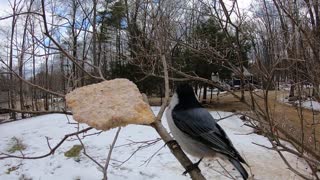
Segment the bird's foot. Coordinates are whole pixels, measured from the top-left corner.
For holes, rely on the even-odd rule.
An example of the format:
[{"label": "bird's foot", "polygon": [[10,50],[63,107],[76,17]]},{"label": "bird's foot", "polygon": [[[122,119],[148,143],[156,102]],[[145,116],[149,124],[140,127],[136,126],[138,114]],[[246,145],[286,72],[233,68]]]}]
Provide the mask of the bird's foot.
[{"label": "bird's foot", "polygon": [[195,163],[191,165],[187,166],[186,171],[183,172],[183,175],[185,175],[189,172],[197,168],[198,168],[199,165],[203,158],[200,159],[200,160]]},{"label": "bird's foot", "polygon": [[166,142],[165,145],[169,145],[170,146],[172,144],[176,143],[177,145],[177,141],[175,140],[170,140]]}]

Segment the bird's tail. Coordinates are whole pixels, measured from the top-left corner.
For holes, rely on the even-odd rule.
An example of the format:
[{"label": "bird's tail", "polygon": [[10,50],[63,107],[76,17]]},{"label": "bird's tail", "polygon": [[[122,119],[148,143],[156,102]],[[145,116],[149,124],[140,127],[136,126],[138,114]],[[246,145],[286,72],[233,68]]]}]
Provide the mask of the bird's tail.
[{"label": "bird's tail", "polygon": [[240,173],[242,176],[244,180],[247,180],[248,178],[248,174],[244,167],[242,165],[238,160],[231,158],[229,158],[229,160]]}]

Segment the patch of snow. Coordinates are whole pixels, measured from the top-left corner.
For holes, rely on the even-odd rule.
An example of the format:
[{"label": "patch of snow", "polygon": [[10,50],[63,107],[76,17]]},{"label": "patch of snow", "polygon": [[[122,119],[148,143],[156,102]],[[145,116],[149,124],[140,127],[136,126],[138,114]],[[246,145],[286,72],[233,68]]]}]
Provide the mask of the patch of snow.
[{"label": "patch of snow", "polygon": [[313,109],[319,111],[320,111],[320,103],[316,101],[309,100],[307,101],[302,102],[302,107],[309,109]]},{"label": "patch of snow", "polygon": [[[217,95],[221,94],[220,95],[229,93],[227,91],[223,91],[216,88],[212,89],[212,91],[209,87],[207,90],[207,95],[209,98],[212,92],[212,95]],[[200,89],[198,89],[197,94],[198,97],[200,92],[201,96],[203,96],[204,92],[203,91],[204,89],[202,88]]]},{"label": "patch of snow", "polygon": [[[308,100],[303,100],[301,103],[301,107],[304,108],[317,111],[320,111],[320,102],[312,100],[309,97]],[[292,104],[299,105],[299,101],[289,102],[288,98],[286,97],[281,97],[280,96],[279,101],[288,105],[294,105]]]},{"label": "patch of snow", "polygon": [[[133,143],[153,140],[159,137],[154,129],[148,126],[131,125],[122,128],[112,156],[108,173],[108,178],[120,180],[129,179],[147,179],[158,180],[165,179],[186,180],[191,178],[181,175],[184,170],[167,147],[162,148],[165,144],[160,140],[154,145],[141,149],[134,154],[130,160],[119,167],[120,161],[124,161],[130,157],[143,143]],[[11,180],[15,180],[23,176],[28,178],[44,180],[67,179],[79,179],[83,180],[98,179],[102,179],[102,173],[98,166],[85,156],[82,153],[78,159],[64,157],[64,153],[74,145],[80,144],[75,137],[68,139],[53,155],[42,159],[36,160],[4,159],[0,161],[0,179]],[[243,124],[243,123],[236,115],[218,122],[224,129],[235,146],[248,163],[254,175],[255,179],[301,179],[290,171],[287,168],[277,153],[251,143],[253,142],[267,146],[271,145],[265,137],[255,134],[251,134],[253,130]],[[11,138],[14,137],[21,139],[23,143],[27,145],[26,150],[22,152],[28,156],[32,156],[43,155],[49,151],[45,137],[49,137],[51,146],[53,146],[61,140],[65,134],[71,133],[77,131],[77,125],[68,123],[67,117],[73,122],[72,117],[59,114],[52,114],[27,119],[22,121],[14,122],[0,125],[0,152],[6,152]],[[83,140],[88,154],[102,164],[104,164],[111,143],[116,132],[116,128],[98,135],[88,136]],[[200,165],[203,174],[209,179],[229,179],[220,173],[224,171],[215,159],[205,159]],[[305,162],[297,157],[290,154],[285,154],[289,162],[296,165],[297,168],[306,174],[310,173]],[[233,176],[241,177],[238,173],[229,163],[225,163],[220,161],[230,172]],[[216,118],[224,117],[232,114],[227,112],[210,112]],[[18,167],[18,169],[9,173],[6,171],[12,167]],[[152,107],[155,113],[159,112],[159,107]],[[144,162],[156,153],[149,163]],[[167,123],[164,116],[163,121],[164,126],[167,127]],[[85,134],[99,132],[94,129]],[[81,124],[80,129],[88,127]],[[194,162],[199,159],[191,158]]]}]

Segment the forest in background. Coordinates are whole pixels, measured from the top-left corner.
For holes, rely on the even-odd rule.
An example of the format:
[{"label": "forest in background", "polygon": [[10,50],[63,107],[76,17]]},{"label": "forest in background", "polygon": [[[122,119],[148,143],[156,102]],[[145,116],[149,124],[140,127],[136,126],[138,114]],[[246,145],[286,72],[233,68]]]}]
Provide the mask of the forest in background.
[{"label": "forest in background", "polygon": [[[320,20],[318,0],[261,0],[252,2],[249,8],[243,9],[239,7],[241,0],[216,0],[212,1],[200,0],[161,0],[157,1],[141,0],[78,0],[72,1],[50,0],[10,0],[10,10],[6,16],[0,17],[0,22],[7,25],[0,29],[1,38],[0,77],[0,112],[5,113],[9,112],[9,118],[13,120],[23,118],[28,114],[67,113],[64,104],[64,95],[76,88],[114,78],[127,78],[136,83],[142,93],[146,93],[150,97],[165,97],[164,107],[175,84],[186,81],[192,82],[196,90],[202,90],[201,99],[205,103],[208,98],[208,87],[227,91],[251,110],[244,114],[252,126],[267,136],[277,152],[287,151],[305,158],[313,169],[315,178],[319,179],[316,173],[319,167],[318,121],[317,112],[313,110],[310,118],[305,116],[306,112],[302,106],[304,99],[320,102],[320,45]],[[278,114],[274,112],[270,94],[275,90],[282,89],[287,86],[289,90],[289,99],[295,101],[298,121],[294,128],[297,134],[293,134],[281,125]],[[297,152],[280,143],[280,138],[288,140],[297,146]],[[240,82],[237,92],[233,90],[232,80],[237,78]],[[301,176],[305,177],[288,164],[289,168]],[[213,73],[219,75],[219,80],[211,78]],[[263,93],[257,93],[254,89],[261,89]],[[313,155],[316,160],[308,157]],[[247,70],[251,75],[247,76]]]}]

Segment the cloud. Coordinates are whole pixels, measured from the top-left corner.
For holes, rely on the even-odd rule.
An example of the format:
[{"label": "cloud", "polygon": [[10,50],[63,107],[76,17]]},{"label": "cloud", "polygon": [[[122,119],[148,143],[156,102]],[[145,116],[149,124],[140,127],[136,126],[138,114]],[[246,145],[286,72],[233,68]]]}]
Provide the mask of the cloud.
[{"label": "cloud", "polygon": [[8,1],[9,0],[0,0],[0,16],[3,17],[3,16],[8,14],[9,13],[11,8],[10,9],[10,5]]},{"label": "cloud", "polygon": [[[0,18],[5,17],[11,14],[10,11],[11,13],[11,8],[8,0],[0,0]],[[9,19],[0,20],[0,28],[1,30],[5,30],[9,28],[11,24],[11,18],[7,18]],[[0,37],[1,39],[3,38],[1,37]]]},{"label": "cloud", "polygon": [[238,4],[240,9],[248,9],[252,1],[253,0],[238,0]]}]

